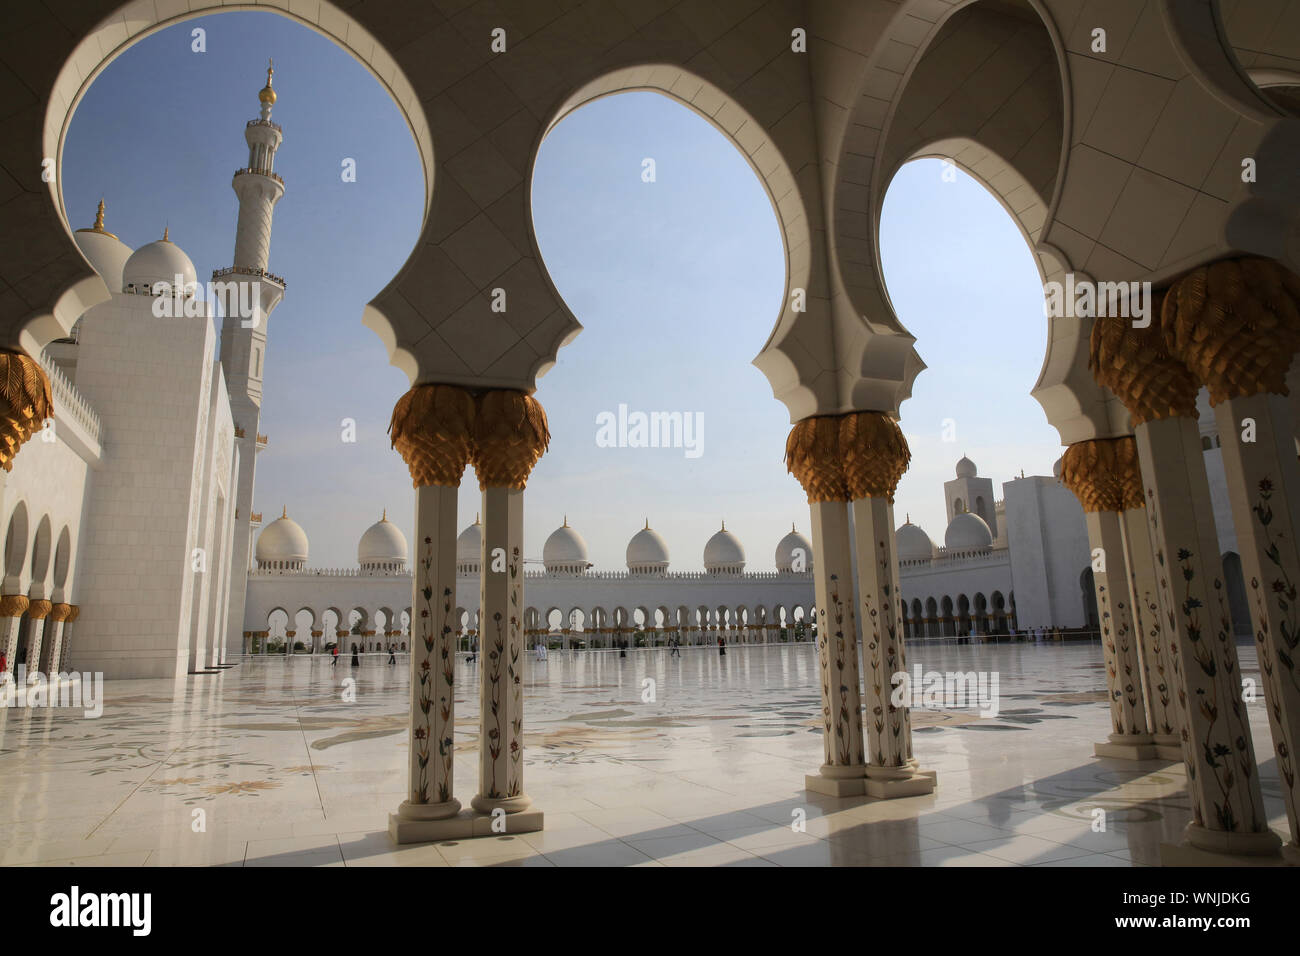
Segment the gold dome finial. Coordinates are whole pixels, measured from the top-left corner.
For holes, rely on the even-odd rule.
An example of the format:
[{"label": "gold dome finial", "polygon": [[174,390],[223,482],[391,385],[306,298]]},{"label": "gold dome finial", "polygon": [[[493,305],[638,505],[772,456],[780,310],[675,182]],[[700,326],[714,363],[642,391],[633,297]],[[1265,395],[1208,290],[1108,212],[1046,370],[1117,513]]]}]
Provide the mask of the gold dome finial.
[{"label": "gold dome finial", "polygon": [[107,231],[104,224],[105,203],[103,197],[99,201],[93,226],[75,230],[79,233],[84,232],[101,234],[114,239],[119,238],[114,234]]},{"label": "gold dome finial", "polygon": [[645,521],[644,530],[649,530],[648,516],[647,518],[646,516]]},{"label": "gold dome finial", "polygon": [[259,101],[265,104],[272,105],[276,102],[277,97],[272,85],[274,71],[273,66],[273,62],[269,57],[268,62],[266,86],[258,94]]},{"label": "gold dome finial", "polygon": [[170,242],[169,237],[169,226],[165,226],[163,235],[161,241],[166,242]]},{"label": "gold dome finial", "polygon": [[474,524],[477,525],[481,524],[480,517],[480,513],[476,513],[476,518]]},{"label": "gold dome finial", "polygon": [[287,518],[287,506],[282,505],[282,518]]},{"label": "gold dome finial", "polygon": [[724,532],[726,531],[725,524],[725,520],[722,520],[721,525],[721,531]]},{"label": "gold dome finial", "polygon": [[386,508],[384,508],[381,517],[381,522],[387,521],[386,514]]},{"label": "gold dome finial", "polygon": [[791,533],[795,533],[796,531],[795,523],[793,522],[792,521],[791,532]]},{"label": "gold dome finial", "polygon": [[565,513],[562,527],[568,528],[567,519],[567,513],[566,515]]}]

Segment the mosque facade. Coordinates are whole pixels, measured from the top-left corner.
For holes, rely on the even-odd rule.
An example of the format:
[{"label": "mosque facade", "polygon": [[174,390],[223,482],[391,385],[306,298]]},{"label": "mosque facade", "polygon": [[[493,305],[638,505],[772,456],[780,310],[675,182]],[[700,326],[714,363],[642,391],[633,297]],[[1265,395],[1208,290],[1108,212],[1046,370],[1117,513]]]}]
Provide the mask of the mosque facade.
[{"label": "mosque facade", "polygon": [[[183,677],[226,663],[226,630],[242,622],[250,537],[260,519],[251,511],[254,459],[267,440],[257,432],[267,320],[283,295],[284,281],[266,270],[273,209],[285,186],[272,167],[282,133],[269,117],[275,97],[269,68],[259,116],[245,126],[250,159],[232,178],[239,209],[233,265],[216,271],[206,296],[200,296],[196,266],[164,228],[160,239],[133,250],[107,229],[102,200],[92,225],[74,232],[74,242],[112,294],[80,315],[68,335],[49,342],[35,357],[49,384],[46,395],[34,395],[35,427],[21,459],[5,456],[1,491],[7,523],[0,619],[0,645],[9,674],[56,675],[70,666],[110,678]],[[219,298],[226,307],[222,316],[213,308]]]}]

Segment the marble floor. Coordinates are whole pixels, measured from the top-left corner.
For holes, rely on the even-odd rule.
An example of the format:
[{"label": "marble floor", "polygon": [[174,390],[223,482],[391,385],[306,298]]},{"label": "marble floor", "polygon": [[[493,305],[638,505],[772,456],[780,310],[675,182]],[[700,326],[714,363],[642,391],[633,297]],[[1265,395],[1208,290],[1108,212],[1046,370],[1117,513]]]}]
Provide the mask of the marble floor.
[{"label": "marble floor", "polygon": [[[548,662],[527,662],[525,789],[546,816],[543,832],[398,848],[386,836],[387,817],[405,797],[407,667],[370,654],[357,670],[322,658],[253,658],[219,674],[192,676],[183,681],[106,682],[103,716],[86,720],[79,709],[0,710],[0,865],[161,866],[752,865],[1128,866],[1158,864],[1160,842],[1177,841],[1189,817],[1182,764],[1097,759],[1091,749],[1109,730],[1100,645],[1013,646],[921,646],[910,650],[910,664],[943,671],[991,671],[1000,675],[999,713],[986,719],[969,710],[914,710],[914,749],[922,767],[938,771],[939,788],[933,795],[888,801],[825,798],[802,790],[803,776],[822,763],[815,649],[811,645],[732,646],[724,659],[713,650],[606,652],[552,653]],[[477,664],[458,661],[456,794],[466,806],[476,789]],[[1275,830],[1286,831],[1263,702],[1249,707],[1268,811]],[[1241,647],[1244,676],[1257,672],[1253,648]],[[1105,832],[1094,830],[1095,810],[1105,810]]]}]

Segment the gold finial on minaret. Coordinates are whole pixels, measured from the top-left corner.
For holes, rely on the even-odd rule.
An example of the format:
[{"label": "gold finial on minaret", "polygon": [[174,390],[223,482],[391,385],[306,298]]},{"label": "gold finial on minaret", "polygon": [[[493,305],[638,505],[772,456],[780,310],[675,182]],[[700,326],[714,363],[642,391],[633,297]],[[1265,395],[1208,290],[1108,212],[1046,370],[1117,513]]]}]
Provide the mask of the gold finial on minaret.
[{"label": "gold finial on minaret", "polygon": [[116,235],[106,230],[104,223],[105,203],[103,197],[99,201],[93,226],[75,230],[79,233],[84,232],[100,234],[116,239]]},{"label": "gold finial on minaret", "polygon": [[268,105],[273,105],[276,101],[277,97],[275,92],[272,87],[273,76],[274,72],[272,59],[268,58],[267,78],[265,87],[258,94],[259,101]]}]

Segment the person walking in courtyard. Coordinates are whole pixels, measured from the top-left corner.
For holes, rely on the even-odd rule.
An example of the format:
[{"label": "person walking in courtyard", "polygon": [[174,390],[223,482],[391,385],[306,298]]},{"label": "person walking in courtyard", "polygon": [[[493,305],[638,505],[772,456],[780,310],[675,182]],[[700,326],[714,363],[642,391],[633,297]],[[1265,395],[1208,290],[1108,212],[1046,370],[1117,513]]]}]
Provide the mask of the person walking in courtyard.
[{"label": "person walking in courtyard", "polygon": [[353,643],[352,651],[351,667],[359,667],[359,657],[357,645]]},{"label": "person walking in courtyard", "polygon": [[670,642],[671,649],[670,656],[676,656],[680,657],[680,649],[678,640],[674,637]]},{"label": "person walking in courtyard", "polygon": [[477,638],[471,638],[469,654],[467,658],[467,662],[472,662],[476,661],[478,648]]},{"label": "person walking in courtyard", "polygon": [[389,645],[389,655],[388,664],[392,665],[396,663],[395,650],[395,645]]},{"label": "person walking in courtyard", "polygon": [[331,667],[332,669],[336,667],[339,654],[339,648],[336,642],[332,650],[331,659]]},{"label": "person walking in courtyard", "polygon": [[726,655],[726,639],[720,634],[717,640],[720,657]]}]

